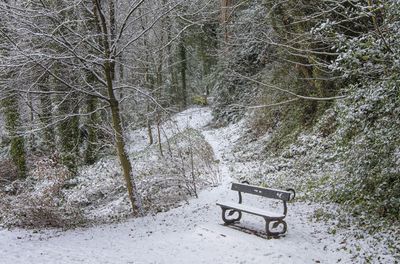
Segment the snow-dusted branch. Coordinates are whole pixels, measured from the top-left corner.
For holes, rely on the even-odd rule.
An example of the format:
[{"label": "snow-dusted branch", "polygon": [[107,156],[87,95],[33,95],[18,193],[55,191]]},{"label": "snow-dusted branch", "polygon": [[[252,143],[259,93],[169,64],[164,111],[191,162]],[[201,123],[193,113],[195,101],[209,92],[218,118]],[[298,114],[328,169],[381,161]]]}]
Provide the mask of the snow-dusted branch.
[{"label": "snow-dusted branch", "polygon": [[346,97],[345,95],[341,96],[325,97],[319,97],[305,96],[297,94],[289,90],[285,89],[282,88],[275,85],[264,83],[247,76],[241,74],[237,72],[233,72],[234,75],[252,82],[277,91],[290,95],[299,99],[309,100],[320,101],[328,101],[341,99],[345,99]]}]

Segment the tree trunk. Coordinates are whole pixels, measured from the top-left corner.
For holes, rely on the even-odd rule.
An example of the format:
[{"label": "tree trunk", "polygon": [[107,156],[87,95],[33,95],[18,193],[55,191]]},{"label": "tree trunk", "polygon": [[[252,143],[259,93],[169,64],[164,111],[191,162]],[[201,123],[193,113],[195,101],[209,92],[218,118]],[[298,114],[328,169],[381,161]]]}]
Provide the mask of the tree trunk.
[{"label": "tree trunk", "polygon": [[230,8],[232,4],[232,0],[221,0],[221,22],[223,26],[224,37],[224,41],[227,42],[228,42],[229,38],[229,33],[228,25],[230,17]]},{"label": "tree trunk", "polygon": [[[116,0],[108,0],[109,2],[109,15],[110,41],[111,46],[112,46],[116,43],[114,43],[116,36],[116,28],[115,9],[115,5],[114,1]],[[114,54],[110,54],[112,59],[110,64],[111,76],[112,80],[116,79],[115,78],[115,54],[113,53]]]},{"label": "tree trunk", "polygon": [[17,134],[18,129],[20,121],[20,115],[18,107],[18,101],[14,94],[9,96],[9,97],[3,100],[2,104],[3,104],[5,120],[5,125],[11,139],[10,146],[10,152],[11,158],[13,162],[17,168],[19,178],[26,178],[26,171],[25,148],[25,141],[23,136]]},{"label": "tree trunk", "polygon": [[[125,149],[125,143],[123,135],[123,129],[121,119],[119,102],[116,98],[113,85],[113,79],[115,71],[115,61],[114,63],[115,56],[112,55],[110,50],[111,46],[108,37],[109,30],[107,28],[107,23],[103,13],[101,5],[99,0],[92,0],[94,7],[94,17],[100,34],[102,34],[102,44],[104,51],[104,56],[105,60],[103,65],[106,82],[106,87],[110,105],[112,118],[112,124],[115,136],[115,143],[118,155],[123,172],[129,199],[130,200],[133,211],[139,211],[139,214],[143,215],[143,210],[140,197],[137,190],[132,174],[133,172],[131,163]],[[114,39],[110,42],[113,43]]]},{"label": "tree trunk", "polygon": [[180,95],[181,105],[184,109],[187,105],[187,89],[186,78],[187,62],[187,58],[184,35],[183,37],[182,35],[179,45],[179,50],[180,66],[181,88]]},{"label": "tree trunk", "polygon": [[[77,97],[77,94],[69,91],[69,88],[55,80],[54,84],[60,92],[64,93],[63,95],[59,95],[57,99],[58,101],[58,115],[63,117],[59,123],[57,131],[59,136],[59,141],[61,149],[61,163],[67,167],[74,175],[77,171],[77,164],[79,153],[79,118],[77,114],[79,113],[79,109]],[[56,71],[61,75],[67,73],[61,72],[61,67],[59,64]]]},{"label": "tree trunk", "polygon": [[150,114],[150,110],[149,103],[147,103],[147,107],[146,122],[148,134],[149,140],[149,145],[152,145],[154,142],[152,131],[151,122],[149,114]]},{"label": "tree trunk", "polygon": [[44,148],[45,152],[52,152],[55,146],[55,142],[54,131],[52,123],[53,122],[52,111],[53,111],[52,106],[52,99],[49,93],[50,89],[49,88],[48,75],[40,80],[39,87],[38,85],[39,90],[43,92],[40,96],[40,113],[39,117],[41,124],[43,127],[43,132]]},{"label": "tree trunk", "polygon": [[88,96],[87,101],[87,112],[90,113],[88,117],[87,124],[87,147],[85,151],[85,164],[89,165],[95,163],[95,162],[97,158],[97,151],[96,147],[98,142],[97,128],[98,122],[98,114],[94,111],[96,111],[97,104],[97,100],[96,98],[92,96]]},{"label": "tree trunk", "polygon": [[[66,117],[66,119],[60,122],[59,128],[58,130],[60,138],[61,148],[61,160],[64,165],[68,167],[71,172],[76,173],[77,169],[77,160],[76,158],[78,153],[79,147],[78,149],[79,143],[79,119],[76,115],[71,117]],[[78,110],[70,108],[71,102],[64,102],[59,106],[60,112],[59,112],[60,116],[66,116],[71,113],[76,114]]]},{"label": "tree trunk", "polygon": [[114,131],[115,137],[115,142],[118,155],[123,172],[124,177],[128,194],[131,204],[133,211],[138,211],[140,215],[143,215],[143,211],[142,207],[141,200],[137,191],[136,185],[133,179],[133,174],[132,165],[126,152],[125,147],[125,141],[123,135],[123,131],[120,114],[119,103],[115,96],[113,88],[112,79],[112,71],[110,67],[110,63],[107,61],[104,66],[107,83],[107,88],[111,111],[112,117],[112,123]]},{"label": "tree trunk", "polygon": [[158,112],[157,114],[157,130],[158,140],[159,148],[161,156],[164,156],[162,147],[161,136],[160,126],[161,122],[160,114]]},{"label": "tree trunk", "polygon": [[[26,162],[25,141],[24,137],[18,134],[18,130],[20,126],[21,122],[20,117],[20,111],[19,107],[18,98],[14,91],[12,90],[15,84],[11,83],[5,87],[1,87],[0,90],[1,92],[5,91],[6,93],[4,99],[0,101],[0,109],[3,108],[5,121],[5,128],[9,134],[10,140],[10,153],[12,161],[17,168],[18,178],[26,178]],[[3,34],[0,34],[0,50],[1,58],[5,57],[10,56],[9,51],[8,45],[4,45],[4,32],[8,32],[5,21],[7,21],[7,16],[0,16],[0,20],[1,28]],[[7,79],[16,80],[17,76],[12,71],[4,71],[3,68],[0,72],[0,80],[4,77],[7,81]]]}]

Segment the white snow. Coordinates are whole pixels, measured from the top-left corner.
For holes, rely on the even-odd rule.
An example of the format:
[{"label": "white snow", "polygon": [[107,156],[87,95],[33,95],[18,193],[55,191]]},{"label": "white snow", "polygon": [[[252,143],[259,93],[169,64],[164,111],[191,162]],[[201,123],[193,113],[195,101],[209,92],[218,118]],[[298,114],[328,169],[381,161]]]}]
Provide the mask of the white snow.
[{"label": "white snow", "polygon": [[[193,107],[174,115],[169,119],[162,123],[161,130],[161,138],[163,143],[167,137],[170,138],[175,134],[184,130],[188,128],[199,129],[207,125],[211,121],[212,117],[212,113],[210,108]],[[148,132],[146,128],[135,130],[128,135],[129,144],[130,142],[128,152],[131,153],[141,151],[148,147],[147,136]],[[152,126],[152,132],[154,140],[157,141],[157,130],[156,126]]]},{"label": "white snow", "polygon": [[[304,210],[303,206],[289,207],[289,215],[287,219],[289,226],[288,236],[278,239],[267,240],[235,230],[221,225],[220,209],[214,204],[218,200],[224,199],[230,191],[225,184],[213,189],[203,191],[198,199],[192,200],[189,204],[168,212],[133,220],[118,224],[99,226],[87,229],[70,230],[65,232],[57,231],[43,231],[36,233],[21,230],[7,231],[0,231],[0,258],[4,264],[33,263],[207,263],[258,263],[269,261],[276,263],[309,263],[317,261],[324,263],[331,263],[341,259],[348,260],[347,255],[342,252],[337,252],[328,246],[335,243],[331,236],[320,231],[322,225],[308,223],[307,215],[311,210]],[[244,215],[244,225],[260,230],[265,226],[261,219],[249,215]],[[325,244],[328,248],[324,249]]]},{"label": "white snow", "polygon": [[[203,133],[208,142],[213,146],[219,165],[221,185],[204,190],[200,194],[198,199],[193,199],[170,211],[140,218],[128,220],[122,223],[103,225],[66,231],[54,230],[29,231],[23,230],[0,230],[0,263],[7,264],[44,263],[132,263],[136,264],[155,263],[280,263],[351,263],[355,261],[345,249],[348,242],[328,232],[329,225],[309,220],[319,205],[296,202],[288,204],[288,234],[280,239],[265,239],[236,230],[222,225],[221,210],[216,204],[217,201],[235,202],[238,194],[230,190],[230,169],[236,165],[232,160],[225,158],[232,153],[231,149],[235,141],[240,137],[241,123],[227,127],[218,129],[203,128]],[[197,108],[186,111],[192,119],[182,113],[181,118],[176,117],[178,126],[192,126],[200,128],[206,125],[210,119],[210,110],[206,108],[202,110]],[[240,225],[256,230],[263,231],[265,224],[261,217],[244,214]],[[274,203],[268,204],[261,198],[244,196],[244,202],[265,209],[272,206],[275,210],[280,210]]]}]

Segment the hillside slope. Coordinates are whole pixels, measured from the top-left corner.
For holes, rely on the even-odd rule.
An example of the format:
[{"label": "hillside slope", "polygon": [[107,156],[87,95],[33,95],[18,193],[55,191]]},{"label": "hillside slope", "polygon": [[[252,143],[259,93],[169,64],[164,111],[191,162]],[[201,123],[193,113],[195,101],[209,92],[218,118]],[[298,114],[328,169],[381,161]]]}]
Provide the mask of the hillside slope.
[{"label": "hillside slope", "polygon": [[[219,200],[237,200],[236,194],[229,190],[232,172],[236,169],[250,170],[251,164],[239,163],[235,160],[233,148],[239,143],[245,127],[245,122],[223,128],[215,129],[204,127],[202,131],[205,138],[211,145],[219,162],[220,183],[219,187],[210,187],[200,193],[199,198],[190,200],[186,203],[181,203],[179,207],[166,212],[135,219],[130,219],[123,223],[102,225],[88,228],[65,231],[51,230],[26,231],[22,230],[0,230],[0,258],[4,264],[33,263],[259,263],[267,260],[276,263],[351,263],[369,260],[373,262],[394,263],[396,256],[391,255],[387,246],[363,231],[354,227],[350,227],[332,232],[335,228],[334,222],[315,221],[318,210],[326,205],[297,202],[290,203],[287,220],[289,229],[287,236],[277,239],[267,240],[223,226],[219,209],[214,203]],[[241,224],[256,230],[261,230],[265,227],[262,219],[246,215]],[[247,203],[268,206],[262,200],[245,197]],[[364,234],[355,238],[353,234]],[[199,120],[194,115],[191,120]],[[201,115],[206,109],[197,112]]]}]

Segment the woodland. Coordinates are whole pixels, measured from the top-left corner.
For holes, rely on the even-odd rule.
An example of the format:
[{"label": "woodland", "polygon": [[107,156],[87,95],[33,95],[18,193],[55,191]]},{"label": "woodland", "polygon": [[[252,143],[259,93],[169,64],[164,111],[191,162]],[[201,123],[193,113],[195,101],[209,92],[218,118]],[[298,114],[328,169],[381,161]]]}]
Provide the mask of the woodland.
[{"label": "woodland", "polygon": [[[0,227],[31,229],[60,228],[64,230],[116,222],[166,212],[200,196],[203,190],[221,185],[224,162],[230,158],[229,176],[234,181],[249,181],[256,185],[296,188],[298,202],[319,204],[312,214],[317,221],[336,221],[328,231],[330,235],[355,227],[385,244],[390,256],[400,257],[400,39],[400,2],[396,0],[192,0],[0,0]],[[221,155],[203,130],[228,131],[218,139],[222,141],[237,137],[228,130],[240,126],[237,141],[231,141]],[[198,116],[183,121],[178,117],[199,110]],[[375,264],[380,260],[372,254],[361,258]]]}]

